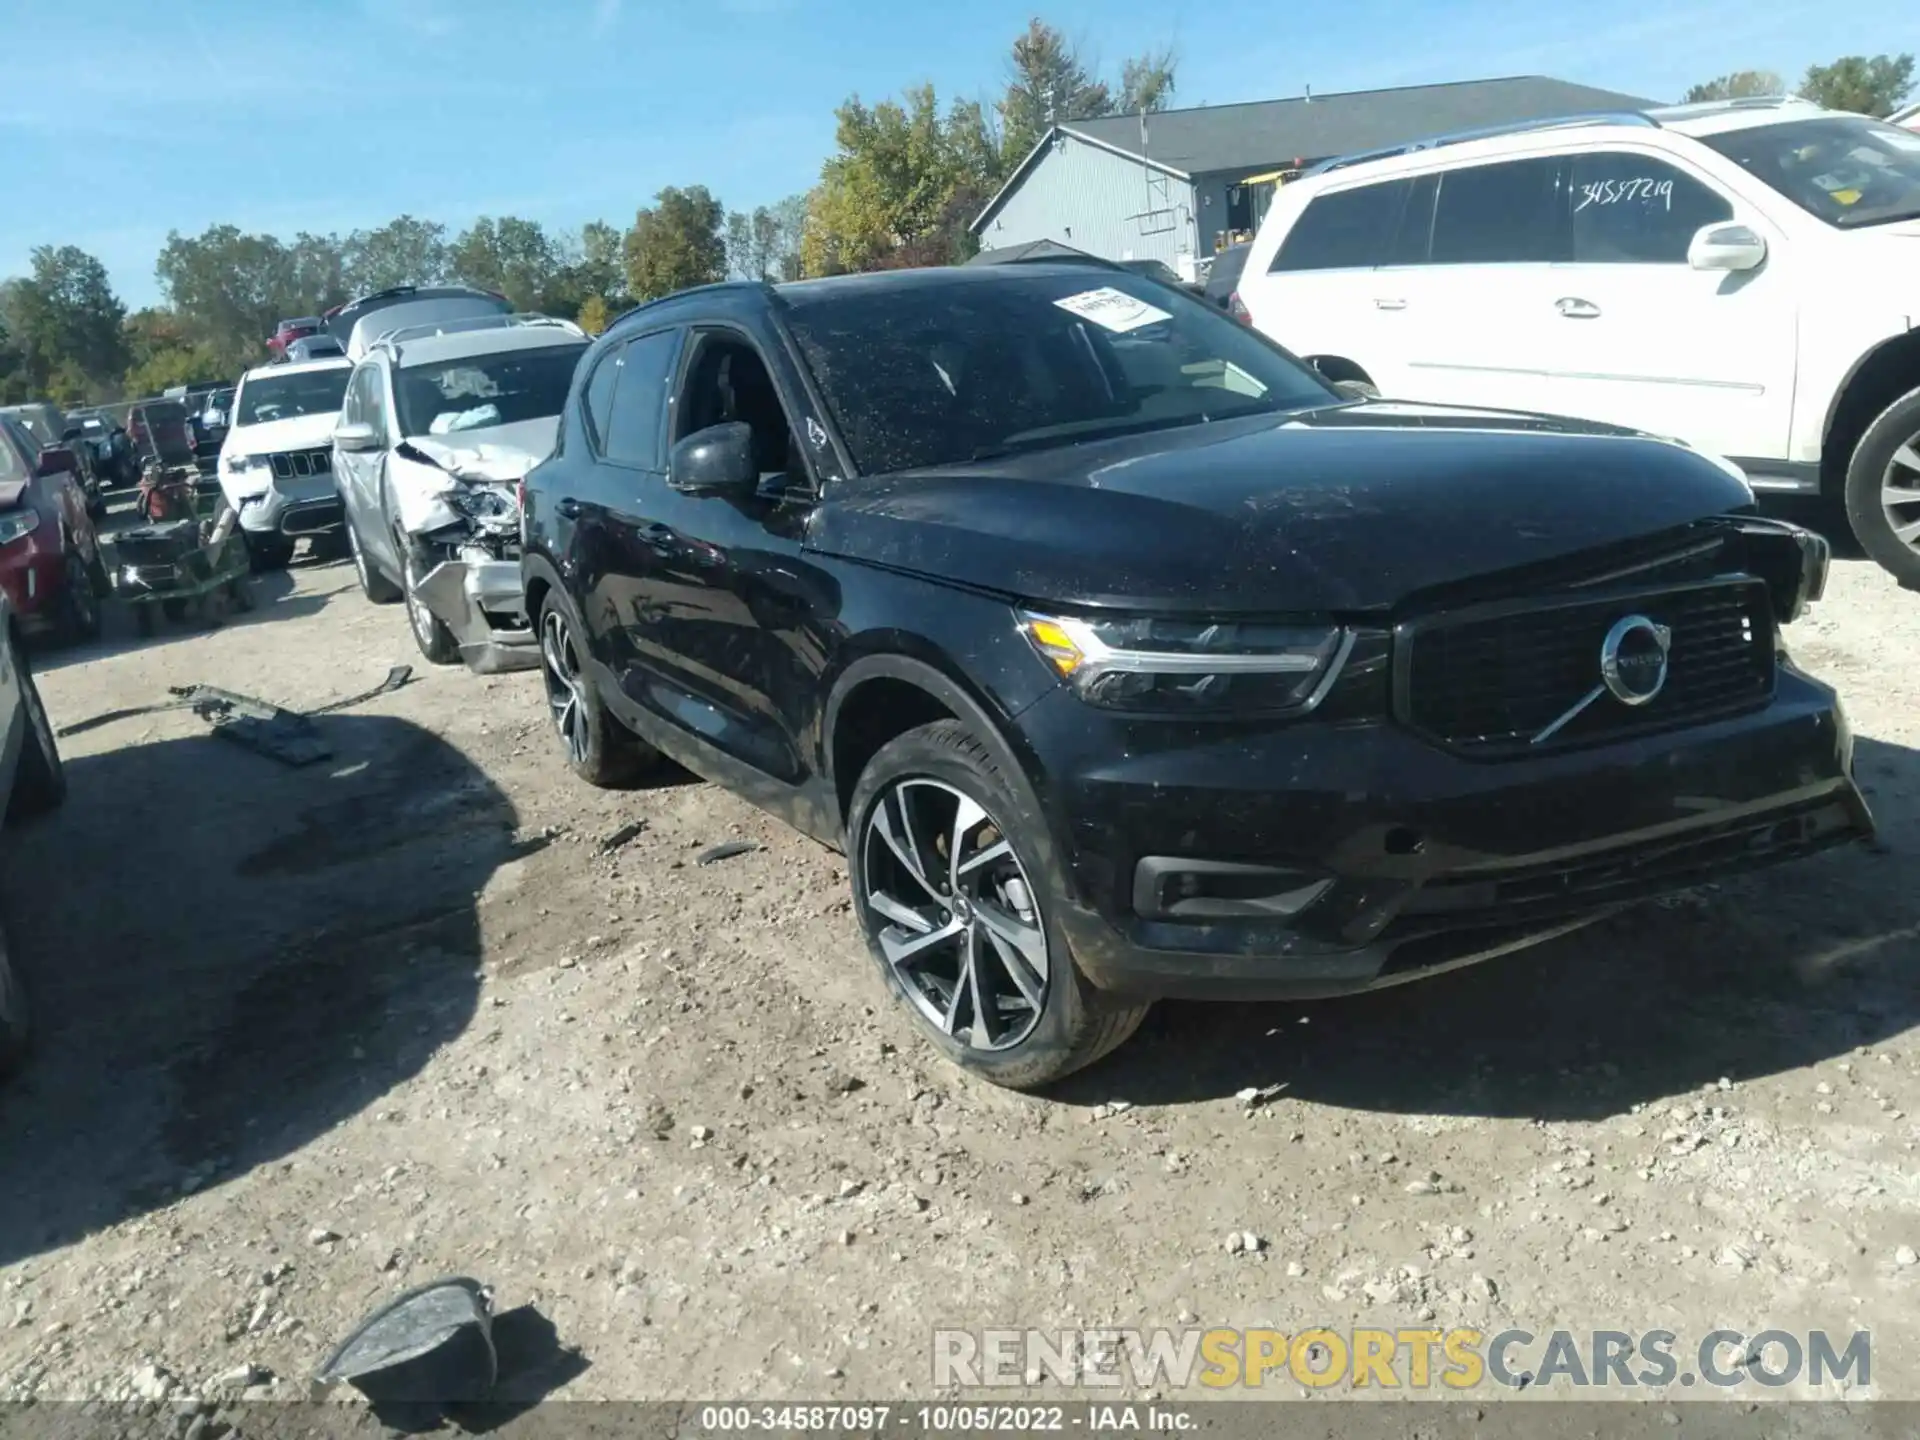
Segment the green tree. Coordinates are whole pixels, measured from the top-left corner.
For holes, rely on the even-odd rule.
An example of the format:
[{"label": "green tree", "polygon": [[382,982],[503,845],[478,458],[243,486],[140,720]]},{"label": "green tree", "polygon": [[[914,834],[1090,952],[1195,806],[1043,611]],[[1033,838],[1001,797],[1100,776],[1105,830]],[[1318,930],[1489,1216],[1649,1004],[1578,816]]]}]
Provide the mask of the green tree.
[{"label": "green tree", "polygon": [[752,224],[752,215],[746,212],[732,211],[727,214],[724,229],[724,239],[729,277],[739,279],[757,279],[761,276],[755,264]]},{"label": "green tree", "polygon": [[156,394],[171,386],[207,379],[230,372],[210,345],[193,340],[187,321],[175,310],[155,307],[134,312],[123,324],[123,340],[131,363],[124,382],[124,393],[135,396]]},{"label": "green tree", "polygon": [[1098,81],[1064,33],[1035,16],[1011,47],[1006,87],[998,109],[1007,166],[1017,164],[1053,123],[1112,114],[1115,102],[1107,84]]},{"label": "green tree", "polygon": [[280,319],[314,312],[320,297],[301,293],[295,255],[273,235],[244,233],[231,225],[215,225],[193,238],[171,233],[158,258],[155,272],[162,288],[183,323],[189,343],[207,348],[217,359],[216,373],[231,373],[264,361],[263,344]]},{"label": "green tree", "polygon": [[1895,56],[1882,54],[1873,57],[1847,56],[1826,65],[1811,66],[1804,77],[1799,94],[1829,109],[1885,118],[1899,107],[1914,88],[1914,55],[1905,53]]},{"label": "green tree", "polygon": [[607,301],[600,294],[590,294],[577,312],[576,322],[590,335],[598,335],[605,330],[611,318]]},{"label": "green tree", "polygon": [[344,273],[349,287],[356,295],[403,285],[430,285],[442,282],[447,274],[448,250],[444,225],[404,215],[372,231],[356,231],[343,242]]},{"label": "green tree", "polygon": [[1177,57],[1170,46],[1161,50],[1127,60],[1123,64],[1118,108],[1121,113],[1157,112],[1166,108],[1176,88]]},{"label": "green tree", "polygon": [[726,277],[728,260],[724,234],[725,208],[702,185],[686,187],[668,187],[657,193],[653,207],[640,209],[624,241],[626,279],[630,293],[636,300],[650,300],[692,286],[715,282]]},{"label": "green tree", "polygon": [[769,216],[772,228],[770,269],[774,278],[781,281],[797,280],[805,273],[802,261],[802,247],[806,232],[809,206],[809,195],[805,192],[790,196],[770,207]]},{"label": "green tree", "polygon": [[540,223],[508,215],[497,220],[483,216],[448,247],[447,258],[450,279],[506,295],[520,310],[533,310],[549,298],[568,263],[562,244],[549,237]]},{"label": "green tree", "polygon": [[19,356],[16,372],[34,395],[71,403],[116,386],[128,360],[122,330],[126,310],[113,291],[103,263],[85,251],[71,245],[36,247],[31,256],[31,275],[8,283],[0,303],[10,344]]},{"label": "green tree", "polygon": [[931,85],[906,91],[904,103],[888,100],[869,108],[853,97],[838,110],[837,151],[823,166],[821,182],[810,197],[802,246],[803,268],[810,275],[912,265],[944,264],[967,258],[975,246],[966,224],[992,184],[994,150],[980,105],[961,101],[943,114]]},{"label": "green tree", "polygon": [[1692,86],[1686,93],[1683,103],[1694,103],[1741,98],[1782,95],[1786,93],[1783,79],[1773,72],[1749,70],[1729,73],[1710,81]]}]

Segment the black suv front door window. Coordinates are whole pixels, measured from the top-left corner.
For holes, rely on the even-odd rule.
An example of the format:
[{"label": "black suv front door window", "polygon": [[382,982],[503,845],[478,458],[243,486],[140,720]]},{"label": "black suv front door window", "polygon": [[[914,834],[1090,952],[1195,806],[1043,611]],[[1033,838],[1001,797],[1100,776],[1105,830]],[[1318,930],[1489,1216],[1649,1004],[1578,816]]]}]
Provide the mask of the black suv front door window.
[{"label": "black suv front door window", "polygon": [[[662,469],[661,442],[672,370],[679,350],[680,333],[667,329],[633,339],[617,358],[619,374],[610,394],[603,442],[603,457],[611,463],[649,470]],[[603,362],[588,390],[591,421],[597,428],[601,422],[593,410],[596,403],[595,391],[609,366]]]}]

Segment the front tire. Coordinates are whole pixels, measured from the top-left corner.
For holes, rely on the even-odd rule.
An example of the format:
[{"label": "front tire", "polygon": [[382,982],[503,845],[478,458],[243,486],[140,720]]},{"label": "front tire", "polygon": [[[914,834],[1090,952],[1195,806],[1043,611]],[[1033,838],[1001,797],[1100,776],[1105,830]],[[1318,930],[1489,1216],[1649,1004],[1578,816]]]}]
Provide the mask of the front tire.
[{"label": "front tire", "polygon": [[1104,1057],[1137,1031],[1149,1005],[1121,1003],[1095,989],[1081,973],[1051,912],[1066,893],[1042,819],[985,745],[961,722],[946,720],[909,730],[880,749],[861,775],[849,810],[848,853],[855,912],[884,981],[935,1045],[955,1064],[997,1085],[1022,1090],[1043,1087]]},{"label": "front tire", "polygon": [[1853,531],[1866,553],[1907,588],[1920,590],[1920,391],[1918,387],[1894,402],[1869,427],[1856,446],[1849,463],[1845,487],[1846,512]]},{"label": "front tire", "polygon": [[461,657],[458,642],[448,626],[432,613],[417,593],[416,587],[424,577],[424,563],[402,537],[395,540],[404,561],[404,596],[410,630],[423,657],[433,664],[446,666],[458,663]]},{"label": "front tire", "polygon": [[541,605],[538,626],[542,678],[552,719],[564,747],[569,768],[586,782],[601,788],[627,788],[637,783],[660,764],[659,752],[631,732],[606,708],[585,668],[584,642],[569,611],[557,592],[550,592]]}]

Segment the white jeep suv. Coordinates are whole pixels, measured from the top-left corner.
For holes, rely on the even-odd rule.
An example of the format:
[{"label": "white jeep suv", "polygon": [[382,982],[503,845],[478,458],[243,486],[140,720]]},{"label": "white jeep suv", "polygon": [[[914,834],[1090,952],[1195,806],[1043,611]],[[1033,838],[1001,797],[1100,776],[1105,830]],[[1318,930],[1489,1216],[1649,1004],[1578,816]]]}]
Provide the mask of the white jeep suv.
[{"label": "white jeep suv", "polygon": [[264,366],[248,371],[239,383],[229,410],[230,424],[217,461],[217,481],[246,538],[250,560],[258,570],[286,565],[299,538],[309,537],[318,545],[337,540],[343,516],[332,473],[332,435],[352,367],[345,359],[326,359],[307,363]]},{"label": "white jeep suv", "polygon": [[1792,492],[1841,500],[1867,553],[1909,586],[1920,587],[1920,134],[1791,99],[1723,102],[1557,120],[1448,137],[1329,162],[1279,190],[1251,248],[1238,290],[1255,326],[1336,380],[1361,383],[1395,398],[1541,411],[1611,422],[1683,441],[1734,460],[1758,492]]}]

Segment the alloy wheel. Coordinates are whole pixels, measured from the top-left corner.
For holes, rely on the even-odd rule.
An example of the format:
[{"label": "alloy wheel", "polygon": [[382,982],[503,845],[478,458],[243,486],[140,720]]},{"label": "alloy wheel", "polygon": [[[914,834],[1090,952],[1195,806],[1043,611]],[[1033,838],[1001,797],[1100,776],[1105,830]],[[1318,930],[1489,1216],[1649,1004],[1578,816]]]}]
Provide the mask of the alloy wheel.
[{"label": "alloy wheel", "polygon": [[568,622],[557,609],[548,611],[541,621],[540,644],[543,677],[551,716],[573,762],[578,766],[589,762],[590,739],[588,722],[586,682]]},{"label": "alloy wheel", "polygon": [[1920,432],[1895,450],[1882,480],[1881,504],[1888,523],[1896,539],[1910,548],[1920,551]]},{"label": "alloy wheel", "polygon": [[993,1051],[1015,1047],[1030,1035],[1045,1010],[1050,972],[1049,946],[1031,882],[1000,826],[979,802],[945,782],[915,776],[890,784],[869,813],[861,850],[859,880],[881,952],[924,1020],[973,1049]]}]

